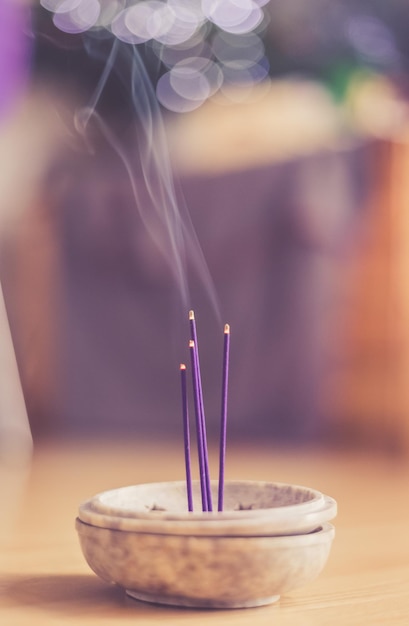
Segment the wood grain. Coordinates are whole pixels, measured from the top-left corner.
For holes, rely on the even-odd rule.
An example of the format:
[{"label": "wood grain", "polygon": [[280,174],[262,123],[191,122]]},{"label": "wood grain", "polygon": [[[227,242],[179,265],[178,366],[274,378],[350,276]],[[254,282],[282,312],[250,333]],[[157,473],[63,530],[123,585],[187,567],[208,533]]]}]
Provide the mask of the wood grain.
[{"label": "wood grain", "polygon": [[[337,499],[340,511],[335,523],[337,533],[328,564],[319,578],[305,587],[282,597],[278,604],[263,608],[238,611],[199,611],[172,609],[142,604],[127,598],[122,591],[101,581],[90,571],[81,554],[74,527],[77,506],[81,501],[99,491],[136,482],[181,478],[183,474],[183,451],[179,443],[153,443],[141,440],[130,441],[90,442],[84,440],[69,443],[44,442],[36,448],[31,472],[12,536],[2,543],[0,567],[0,621],[9,626],[42,626],[72,624],[88,626],[104,623],[154,625],[166,623],[206,624],[248,624],[250,619],[255,625],[278,624],[292,626],[406,624],[409,611],[409,540],[407,530],[409,464],[395,458],[323,449],[276,449],[272,446],[230,446],[227,465],[227,478],[255,478],[301,483],[324,491]],[[210,466],[217,472],[217,450],[211,449]]]}]

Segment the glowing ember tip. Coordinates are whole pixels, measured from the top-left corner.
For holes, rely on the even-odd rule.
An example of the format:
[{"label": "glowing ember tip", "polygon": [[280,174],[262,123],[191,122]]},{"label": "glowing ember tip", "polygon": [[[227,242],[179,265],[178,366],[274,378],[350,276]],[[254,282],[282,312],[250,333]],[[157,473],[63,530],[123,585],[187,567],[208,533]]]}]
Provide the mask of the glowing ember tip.
[{"label": "glowing ember tip", "polygon": [[230,326],[229,324],[225,324],[224,329],[224,333],[226,334],[230,333]]},{"label": "glowing ember tip", "polygon": [[195,346],[195,342],[192,340],[190,340],[189,343],[189,348],[193,348]]},{"label": "glowing ember tip", "polygon": [[184,364],[180,364],[180,370],[186,370],[186,365]]},{"label": "glowing ember tip", "polygon": [[189,312],[189,320],[194,320],[195,318],[194,312],[195,311],[191,310]]}]

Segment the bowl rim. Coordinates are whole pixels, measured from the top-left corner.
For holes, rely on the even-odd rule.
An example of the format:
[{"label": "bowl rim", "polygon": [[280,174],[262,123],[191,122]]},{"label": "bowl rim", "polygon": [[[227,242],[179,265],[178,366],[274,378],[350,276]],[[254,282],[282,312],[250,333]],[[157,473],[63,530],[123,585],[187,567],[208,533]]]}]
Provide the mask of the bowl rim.
[{"label": "bowl rim", "polygon": [[[232,519],[215,516],[214,522],[210,524],[206,521],[196,518],[181,520],[173,520],[152,518],[130,518],[95,512],[89,502],[80,506],[77,517],[86,524],[108,529],[142,533],[172,535],[207,536],[254,536],[293,535],[313,532],[324,523],[333,519],[337,513],[337,502],[329,496],[324,496],[324,503],[319,509],[299,515],[292,514],[275,518],[265,515]],[[212,513],[205,513],[202,515],[212,515]]]},{"label": "bowl rim", "polygon": [[[337,513],[337,504],[334,499],[312,488],[290,483],[256,480],[230,480],[225,482],[225,488],[230,489],[243,485],[247,487],[289,489],[304,491],[311,495],[310,499],[299,503],[281,506],[246,510],[227,510],[220,512],[180,512],[156,510],[136,510],[129,507],[108,506],[105,502],[111,496],[123,492],[125,496],[139,490],[145,493],[147,488],[153,487],[154,491],[173,488],[179,491],[186,489],[186,481],[172,481],[144,483],[122,487],[101,492],[79,505],[78,518],[90,525],[132,532],[159,534],[214,536],[226,534],[233,536],[292,535],[311,532],[324,523],[334,518]],[[195,490],[200,491],[200,481],[194,481]],[[212,488],[217,490],[218,482],[212,480]]]},{"label": "bowl rim", "polygon": [[[325,497],[323,493],[315,489],[301,485],[274,481],[252,480],[225,480],[225,490],[237,486],[243,485],[247,487],[277,487],[281,489],[291,488],[295,490],[307,492],[313,496],[305,501],[293,504],[287,505],[254,509],[217,511],[207,512],[198,511],[190,512],[186,511],[180,512],[156,510],[136,510],[128,507],[108,505],[104,501],[112,495],[120,491],[124,492],[141,490],[145,490],[150,487],[157,489],[167,489],[171,488],[186,489],[186,480],[143,483],[129,485],[100,492],[84,502],[80,506],[88,505],[97,514],[134,519],[173,521],[191,521],[196,520],[213,524],[218,521],[229,519],[259,518],[261,516],[268,516],[276,518],[283,518],[293,513],[298,514],[310,512],[321,508],[325,501]],[[211,481],[212,492],[217,493],[218,481]],[[193,488],[199,491],[200,483],[197,479],[193,483]]]}]

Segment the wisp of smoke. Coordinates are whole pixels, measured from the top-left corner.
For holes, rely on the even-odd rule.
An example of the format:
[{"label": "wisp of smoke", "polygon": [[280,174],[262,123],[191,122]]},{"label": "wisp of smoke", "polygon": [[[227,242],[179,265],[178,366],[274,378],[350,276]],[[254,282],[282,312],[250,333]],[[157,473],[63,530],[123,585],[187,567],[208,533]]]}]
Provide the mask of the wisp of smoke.
[{"label": "wisp of smoke", "polygon": [[[209,298],[212,307],[218,319],[220,318],[218,300],[213,282],[185,203],[176,195],[173,175],[161,111],[149,76],[137,46],[124,43],[114,38],[113,43],[94,93],[88,105],[77,112],[75,116],[76,130],[86,137],[87,128],[91,121],[96,124],[107,142],[119,157],[127,173],[135,204],[148,234],[168,264],[175,279],[185,311],[193,306],[190,297],[188,274],[192,274],[195,280],[199,280]],[[136,163],[134,154],[129,153],[135,148],[125,144],[98,112],[98,104],[111,73],[116,72],[120,79],[129,90],[139,134],[137,141],[138,145],[139,159]],[[86,50],[91,56],[96,53],[93,39],[86,36]]]}]

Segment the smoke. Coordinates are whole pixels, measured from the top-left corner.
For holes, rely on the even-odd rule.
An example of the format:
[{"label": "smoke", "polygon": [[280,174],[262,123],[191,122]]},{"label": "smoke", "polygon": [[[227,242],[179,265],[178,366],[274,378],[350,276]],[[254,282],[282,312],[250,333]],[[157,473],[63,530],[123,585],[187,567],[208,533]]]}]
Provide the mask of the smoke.
[{"label": "smoke", "polygon": [[[187,208],[182,198],[176,192],[161,110],[145,64],[137,47],[112,38],[112,45],[104,63],[103,71],[87,106],[77,111],[74,119],[76,129],[85,139],[89,149],[93,149],[87,133],[90,124],[96,125],[104,138],[118,156],[127,174],[135,205],[150,238],[168,265],[175,280],[184,310],[193,307],[190,295],[188,275],[199,281],[207,294],[216,316],[220,320],[220,315],[217,294]],[[124,142],[98,111],[98,105],[110,76],[114,71],[128,91],[134,113],[134,121],[138,131],[137,144],[138,158],[135,157],[135,146]],[[90,56],[101,58],[101,47],[96,39],[85,33],[85,47]]]},{"label": "smoke", "polygon": [[[52,14],[52,20],[56,28],[75,37],[83,37],[90,57],[101,59],[101,54],[105,54],[103,71],[90,101],[76,116],[76,126],[89,144],[87,129],[91,121],[118,155],[128,175],[136,206],[148,234],[167,261],[178,286],[184,307],[195,306],[190,300],[188,275],[208,294],[212,307],[220,320],[215,289],[186,206],[176,193],[160,106],[178,113],[193,110],[219,91],[228,90],[232,83],[243,82],[250,87],[266,78],[269,67],[262,39],[267,20],[263,8],[270,0],[42,0],[41,5]],[[129,92],[138,129],[138,163],[131,147],[121,140],[98,112],[98,105],[111,73],[115,73]],[[143,51],[147,45],[161,73],[152,81],[152,70],[147,71]],[[104,52],[108,39],[113,42],[109,53]]]}]

